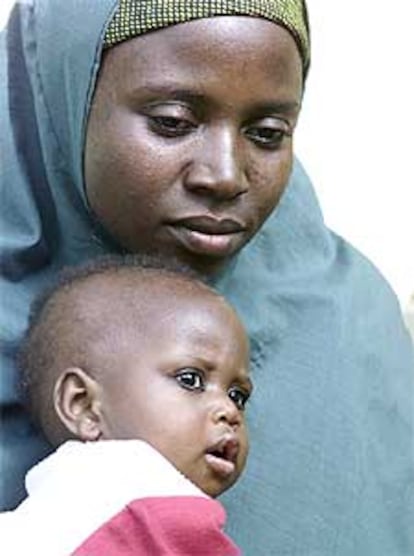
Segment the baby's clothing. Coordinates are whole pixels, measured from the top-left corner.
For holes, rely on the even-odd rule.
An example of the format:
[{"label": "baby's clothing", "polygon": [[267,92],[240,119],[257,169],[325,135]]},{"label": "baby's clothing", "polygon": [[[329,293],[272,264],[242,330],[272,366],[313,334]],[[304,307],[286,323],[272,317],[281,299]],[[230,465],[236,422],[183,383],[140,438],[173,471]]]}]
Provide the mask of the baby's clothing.
[{"label": "baby's clothing", "polygon": [[134,555],[229,556],[241,553],[223,531],[226,515],[221,503],[210,498],[187,479],[167,460],[147,443],[137,440],[107,440],[89,443],[69,441],[29,471],[26,478],[27,498],[13,511],[0,514],[0,535],[2,552],[8,556],[26,556],[30,554],[49,556],[130,556]]}]

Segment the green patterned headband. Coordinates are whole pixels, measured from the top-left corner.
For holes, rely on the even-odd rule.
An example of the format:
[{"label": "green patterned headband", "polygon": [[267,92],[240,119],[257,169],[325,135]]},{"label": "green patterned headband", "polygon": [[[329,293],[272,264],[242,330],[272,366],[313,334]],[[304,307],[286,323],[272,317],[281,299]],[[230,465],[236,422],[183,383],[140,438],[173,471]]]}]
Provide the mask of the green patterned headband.
[{"label": "green patterned headband", "polygon": [[118,6],[105,34],[104,43],[104,48],[109,48],[121,42],[150,31],[160,29],[175,24],[187,22],[191,20],[222,15],[245,15],[265,18],[285,27],[293,36],[298,46],[304,66],[304,73],[306,74],[310,61],[310,43],[306,9],[304,0],[119,0]]}]

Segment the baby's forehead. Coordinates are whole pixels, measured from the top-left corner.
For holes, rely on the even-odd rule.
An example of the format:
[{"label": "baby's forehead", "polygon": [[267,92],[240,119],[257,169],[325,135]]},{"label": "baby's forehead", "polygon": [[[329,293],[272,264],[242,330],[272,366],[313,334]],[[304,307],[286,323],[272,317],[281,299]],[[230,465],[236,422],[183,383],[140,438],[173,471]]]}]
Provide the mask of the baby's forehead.
[{"label": "baby's forehead", "polygon": [[183,276],[165,272],[160,272],[146,269],[137,271],[131,270],[118,271],[92,276],[77,288],[77,286],[71,296],[78,297],[85,304],[103,309],[110,304],[118,305],[123,311],[149,308],[154,311],[161,310],[160,301],[168,302],[180,299],[181,301],[190,300],[195,303],[197,298],[202,301],[213,303],[218,295],[202,283]]},{"label": "baby's forehead", "polygon": [[232,311],[224,300],[204,284],[184,276],[147,270],[143,271],[123,269],[123,271],[108,272],[91,276],[58,293],[55,303],[55,312],[70,326],[75,322],[79,328],[97,329],[102,328],[108,330],[112,324],[125,328],[129,325],[139,329],[141,325],[146,326],[162,318],[164,323],[169,321],[164,317],[178,312],[182,315],[187,311],[195,310],[201,307],[219,307],[223,311]]},{"label": "baby's forehead", "polygon": [[58,298],[52,311],[57,318],[49,318],[46,332],[55,348],[55,355],[58,369],[72,366],[84,368],[94,376],[113,377],[120,365],[127,366],[133,361],[148,356],[164,359],[169,357],[182,358],[200,357],[205,361],[215,360],[222,357],[240,367],[248,367],[249,342],[243,325],[234,310],[224,298],[203,283],[185,277],[135,272],[117,272],[89,277],[58,293]]}]

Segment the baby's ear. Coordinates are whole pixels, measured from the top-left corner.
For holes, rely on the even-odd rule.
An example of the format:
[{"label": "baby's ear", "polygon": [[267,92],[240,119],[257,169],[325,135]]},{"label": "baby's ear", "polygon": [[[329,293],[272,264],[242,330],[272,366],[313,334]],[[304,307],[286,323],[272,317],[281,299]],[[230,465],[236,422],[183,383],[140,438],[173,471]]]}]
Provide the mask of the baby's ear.
[{"label": "baby's ear", "polygon": [[82,368],[72,367],[64,370],[56,382],[53,395],[54,408],[63,425],[71,432],[74,437],[84,441],[94,441],[99,439],[102,434],[102,424],[100,408],[100,387],[97,381],[88,374]]}]

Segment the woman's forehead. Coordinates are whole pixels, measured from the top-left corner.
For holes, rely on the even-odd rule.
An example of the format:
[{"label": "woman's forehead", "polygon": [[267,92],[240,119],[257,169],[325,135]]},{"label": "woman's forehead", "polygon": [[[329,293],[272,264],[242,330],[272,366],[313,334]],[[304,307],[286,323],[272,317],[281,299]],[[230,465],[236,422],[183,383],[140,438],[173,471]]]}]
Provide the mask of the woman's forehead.
[{"label": "woman's forehead", "polygon": [[[233,91],[239,81],[246,93],[257,91],[256,97],[263,96],[263,102],[274,100],[275,96],[286,101],[300,101],[302,82],[302,66],[297,46],[289,33],[283,28],[263,19],[246,17],[221,17],[194,21],[131,39],[115,47],[106,53],[105,60],[100,76],[100,81],[105,80],[107,85],[131,95],[136,93],[161,96],[171,97],[179,91],[182,97],[185,91],[203,94],[211,84],[218,84],[219,94],[227,85]],[[248,82],[254,80],[254,88]],[[292,96],[292,91],[299,92]]]},{"label": "woman's forehead", "polygon": [[120,0],[117,9],[107,27],[104,39],[104,48],[109,48],[119,43],[155,30],[159,30],[174,25],[204,18],[211,18],[219,16],[248,16],[256,18],[262,18],[285,27],[294,38],[299,48],[305,72],[309,64],[310,56],[310,47],[306,5],[304,0],[271,0],[265,3],[261,0],[221,0],[212,2],[211,0],[188,0],[184,3],[176,1],[156,0],[148,0],[144,2],[137,2],[133,0]]}]

